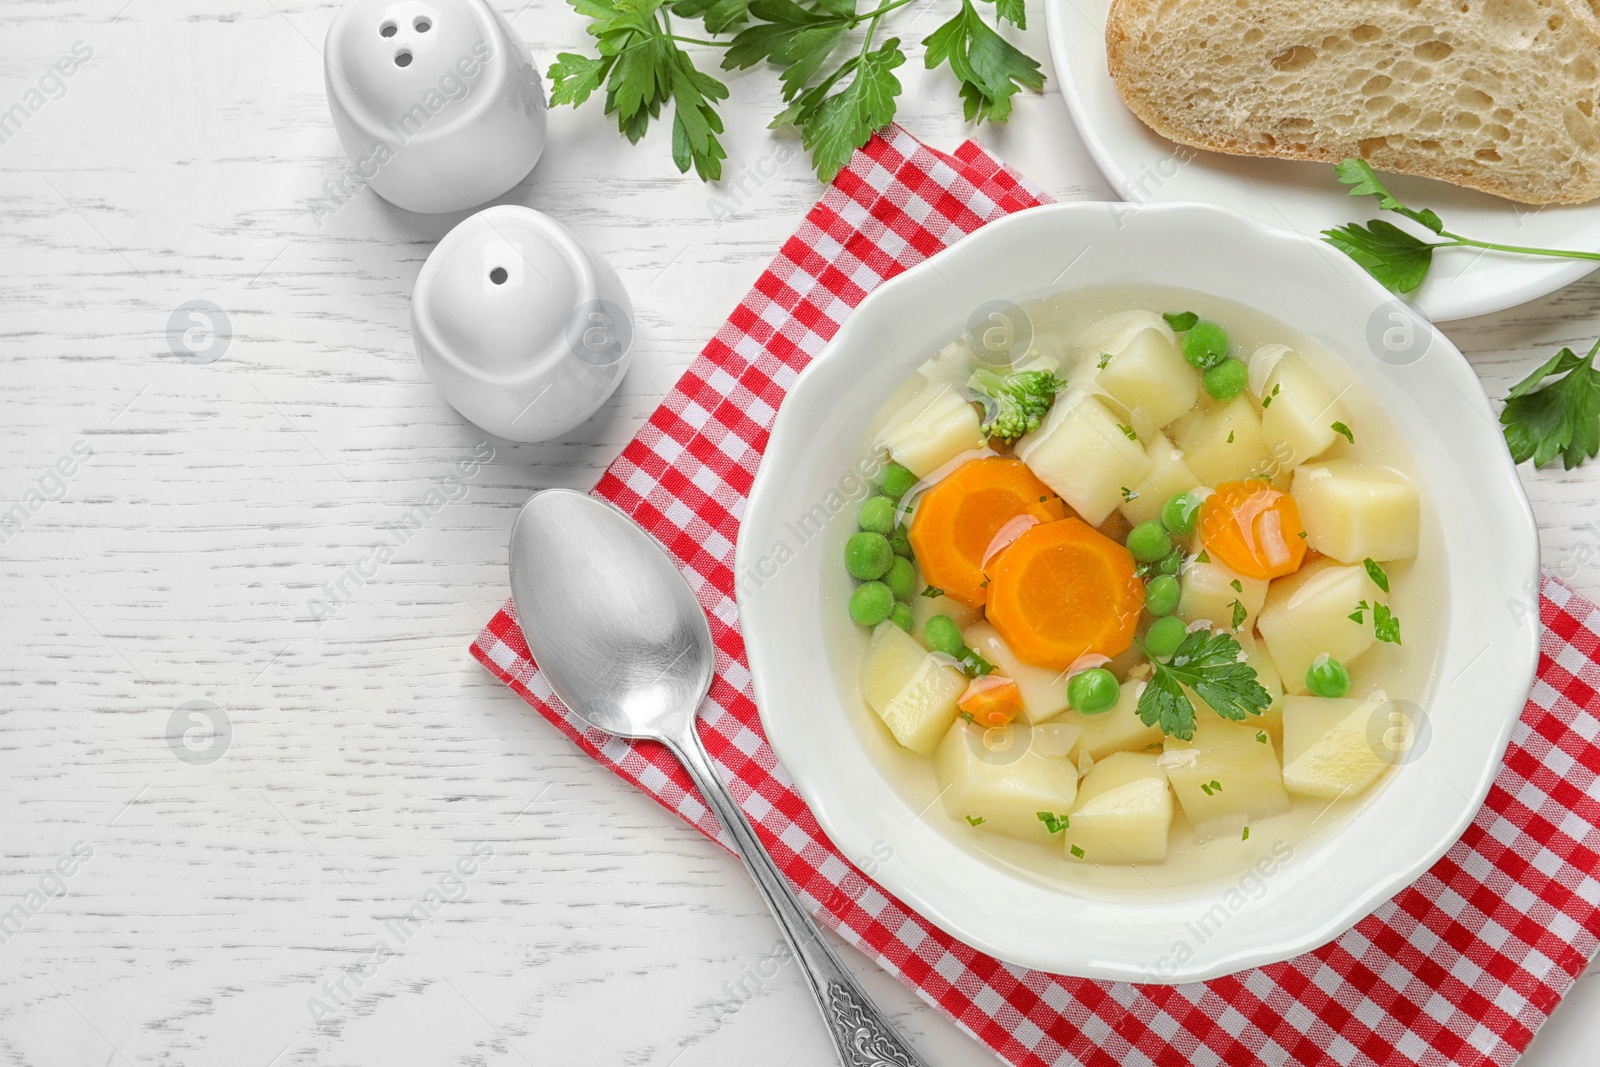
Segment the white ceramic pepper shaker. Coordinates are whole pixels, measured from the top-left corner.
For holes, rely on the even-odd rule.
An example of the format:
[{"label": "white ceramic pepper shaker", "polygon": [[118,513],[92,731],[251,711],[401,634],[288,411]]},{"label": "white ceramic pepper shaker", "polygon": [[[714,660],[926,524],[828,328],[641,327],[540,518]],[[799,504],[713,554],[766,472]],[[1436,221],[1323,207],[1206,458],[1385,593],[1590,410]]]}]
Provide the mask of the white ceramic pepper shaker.
[{"label": "white ceramic pepper shaker", "polygon": [[415,346],[424,369],[446,400],[461,414],[486,431],[514,441],[533,442],[560,437],[593,415],[620,383],[629,363],[633,329],[631,302],[615,272],[567,228],[539,211],[503,204],[472,215],[449,232],[424,262],[413,294],[412,323]]},{"label": "white ceramic pepper shaker", "polygon": [[495,198],[522,181],[538,160],[545,144],[546,106],[542,82],[523,41],[488,0],[354,0],[337,14],[328,32],[324,50],[327,97],[335,129],[358,174],[383,198],[407,210],[430,213],[470,209]]}]

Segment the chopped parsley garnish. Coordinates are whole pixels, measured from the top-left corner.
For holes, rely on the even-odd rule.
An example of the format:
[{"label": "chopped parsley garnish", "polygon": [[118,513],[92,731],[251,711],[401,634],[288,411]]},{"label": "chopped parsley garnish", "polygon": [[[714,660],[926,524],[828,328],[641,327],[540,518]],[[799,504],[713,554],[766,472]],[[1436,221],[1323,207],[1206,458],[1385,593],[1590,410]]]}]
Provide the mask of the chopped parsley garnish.
[{"label": "chopped parsley garnish", "polygon": [[943,590],[937,587],[931,585],[927,585],[920,596],[931,599],[945,595]]},{"label": "chopped parsley garnish", "polygon": [[1064,815],[1059,816],[1047,811],[1040,811],[1035,814],[1039,820],[1044,823],[1048,833],[1053,834],[1058,833],[1067,828],[1070,823],[1069,817]]},{"label": "chopped parsley garnish", "polygon": [[1256,742],[1264,744],[1268,743],[1269,737],[1265,731],[1258,731],[1255,736]]},{"label": "chopped parsley garnish", "polygon": [[1198,563],[1211,563],[1210,558],[1206,550],[1202,549],[1195,557],[1195,561]]},{"label": "chopped parsley garnish", "polygon": [[1124,424],[1119,424],[1117,428],[1131,441],[1138,442],[1138,436],[1131,426]]},{"label": "chopped parsley garnish", "polygon": [[958,716],[965,721],[969,723],[975,723],[975,717],[972,713],[965,711],[959,711]]},{"label": "chopped parsley garnish", "polygon": [[1186,636],[1166,664],[1151,658],[1153,673],[1138,700],[1138,714],[1146,726],[1159,726],[1163,733],[1185,740],[1193,740],[1195,709],[1184,688],[1192,690],[1222,718],[1243,722],[1249,715],[1263,713],[1272,703],[1271,695],[1262,687],[1253,668],[1240,661],[1241,646],[1231,634],[1196,630]]},{"label": "chopped parsley garnish", "polygon": [[1382,604],[1375,604],[1373,608],[1374,615],[1373,619],[1375,636],[1379,641],[1401,645],[1400,621],[1392,613],[1388,605]]},{"label": "chopped parsley garnish", "polygon": [[1131,502],[1139,498],[1140,494],[1124,486],[1120,488],[1121,495],[1125,502]]},{"label": "chopped parsley garnish", "polygon": [[1389,606],[1381,603],[1370,604],[1362,599],[1354,611],[1346,617],[1359,624],[1364,622],[1364,612],[1370,609],[1373,613],[1374,636],[1377,640],[1398,645],[1402,643],[1401,638],[1400,621],[1393,614]]},{"label": "chopped parsley garnish", "polygon": [[1105,369],[1113,357],[1110,353],[1102,352],[1099,356],[1097,367],[1099,369]]},{"label": "chopped parsley garnish", "polygon": [[1349,443],[1353,445],[1354,441],[1353,431],[1342,421],[1334,421],[1329,427],[1335,432],[1345,437]]},{"label": "chopped parsley garnish", "polygon": [[1248,617],[1248,612],[1239,600],[1235,599],[1232,603],[1232,616],[1231,627],[1236,633]]},{"label": "chopped parsley garnish", "polygon": [[969,647],[966,647],[958,659],[958,664],[968,674],[974,676],[985,676],[993,672],[994,668],[988,661],[977,652]]},{"label": "chopped parsley garnish", "polygon": [[1261,407],[1265,409],[1269,408],[1274,398],[1278,395],[1280,388],[1280,384],[1275,384],[1270,393],[1262,398],[1261,403]]},{"label": "chopped parsley garnish", "polygon": [[1070,846],[1070,851],[1074,858],[1081,859],[1085,858],[1085,852],[1082,848],[1075,844]]},{"label": "chopped parsley garnish", "polygon": [[1206,795],[1211,796],[1221,791],[1223,786],[1216,780],[1214,779],[1209,782],[1201,785],[1202,792]]},{"label": "chopped parsley garnish", "polygon": [[973,817],[969,815],[965,817],[969,824],[975,827],[981,825],[987,820],[982,816]]},{"label": "chopped parsley garnish", "polygon": [[1248,841],[1250,837],[1250,827],[1244,826],[1241,841]]},{"label": "chopped parsley garnish", "polygon": [[1179,333],[1186,332],[1199,323],[1199,317],[1195,312],[1186,311],[1179,313],[1163,313],[1162,317],[1173,331]]},{"label": "chopped parsley garnish", "polygon": [[1226,440],[1226,443],[1230,444],[1234,443],[1235,437],[1235,432],[1231,430]]},{"label": "chopped parsley garnish", "polygon": [[1371,579],[1385,594],[1391,592],[1389,579],[1383,567],[1368,556],[1363,562],[1365,570]]},{"label": "chopped parsley garnish", "polygon": [[1242,582],[1238,579],[1233,579],[1229,584],[1234,591],[1242,593]]}]

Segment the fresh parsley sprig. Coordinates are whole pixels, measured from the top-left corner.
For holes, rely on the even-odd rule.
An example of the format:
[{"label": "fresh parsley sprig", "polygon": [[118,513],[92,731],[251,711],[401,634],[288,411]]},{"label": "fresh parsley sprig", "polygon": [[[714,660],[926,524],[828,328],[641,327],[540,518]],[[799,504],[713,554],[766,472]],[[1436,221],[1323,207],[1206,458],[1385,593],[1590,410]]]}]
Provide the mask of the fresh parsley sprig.
[{"label": "fresh parsley sprig", "polygon": [[1419,287],[1431,266],[1435,249],[1455,247],[1469,247],[1528,255],[1600,261],[1600,252],[1538,248],[1472,239],[1445,229],[1440,216],[1431,209],[1414,209],[1400,202],[1383,184],[1370,164],[1358,158],[1345,158],[1335,168],[1339,182],[1351,186],[1348,196],[1375,196],[1382,210],[1393,212],[1421,226],[1444,240],[1430,241],[1381,219],[1364,224],[1353,223],[1323,231],[1324,240],[1347,254],[1385,286],[1399,293],[1410,293]]},{"label": "fresh parsley sprig", "polygon": [[[697,70],[680,45],[723,48],[722,69],[739,71],[764,63],[777,66],[784,107],[771,126],[797,125],[819,178],[831,181],[872,134],[893,120],[902,85],[893,72],[907,60],[897,36],[877,44],[876,33],[885,16],[913,0],[890,0],[860,12],[857,0],[568,0],[576,10],[592,19],[588,32],[597,40],[598,58],[562,52],[550,70],[553,104],[579,105],[604,86],[607,114],[615,114],[622,133],[636,143],[667,103],[673,104],[673,157],[681,172],[693,167],[702,180],[719,180],[725,152],[716,136],[724,131],[715,105],[728,96],[725,84]],[[1022,88],[1042,90],[1044,78],[1037,62],[1017,49],[984,20],[972,0],[962,0],[957,14],[923,40],[929,70],[947,64],[956,77],[968,120],[1004,122],[1011,112],[1011,97]],[[1026,28],[1023,0],[979,0],[995,5],[995,26],[1004,21]],[[671,16],[700,21],[712,39],[679,35],[672,30]],[[846,39],[864,26],[858,47]]]},{"label": "fresh parsley sprig", "polygon": [[597,40],[598,59],[571,52],[559,53],[549,72],[552,104],[580,105],[601,87],[605,87],[605,114],[616,114],[620,132],[636,144],[667,102],[673,105],[672,155],[681,172],[692,166],[703,180],[718,180],[726,153],[717,138],[724,128],[714,104],[728,97],[726,84],[698,70],[679,44],[714,43],[674,35],[664,0],[570,0],[576,10],[592,20],[587,32]]},{"label": "fresh parsley sprig", "polygon": [[1600,345],[1600,340],[1581,358],[1565,347],[1510,390],[1500,417],[1505,438],[1516,464],[1531,459],[1538,468],[1560,455],[1565,469],[1569,470],[1600,453],[1600,371],[1593,366]]},{"label": "fresh parsley sprig", "polygon": [[1271,694],[1260,684],[1254,669],[1242,661],[1240,643],[1229,633],[1198,630],[1187,635],[1165,664],[1151,657],[1153,673],[1140,696],[1137,709],[1141,721],[1181,740],[1193,740],[1196,711],[1184,687],[1189,688],[1222,717],[1239,722],[1264,712],[1272,702]]},{"label": "fresh parsley sprig", "polygon": [[[1508,447],[1516,463],[1532,460],[1538,468],[1560,456],[1566,470],[1600,455],[1600,372],[1593,366],[1599,342],[1583,357],[1565,347],[1511,389],[1499,418]],[[1339,182],[1350,186],[1349,196],[1376,196],[1381,209],[1401,215],[1444,239],[1430,242],[1381,219],[1324,230],[1324,239],[1351,257],[1385,286],[1402,294],[1415,291],[1427,275],[1435,249],[1466,246],[1529,255],[1600,261],[1600,252],[1537,248],[1474,240],[1449,231],[1432,209],[1414,209],[1397,200],[1365,161],[1348,157],[1335,167]],[[1348,432],[1335,423],[1335,432]]]}]

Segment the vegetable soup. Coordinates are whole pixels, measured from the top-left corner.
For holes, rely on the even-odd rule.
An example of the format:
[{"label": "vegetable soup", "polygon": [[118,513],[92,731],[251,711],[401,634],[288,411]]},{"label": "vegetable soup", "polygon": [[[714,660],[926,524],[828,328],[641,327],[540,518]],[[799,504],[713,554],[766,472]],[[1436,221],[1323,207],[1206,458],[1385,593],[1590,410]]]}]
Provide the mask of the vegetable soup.
[{"label": "vegetable soup", "polygon": [[961,843],[1039,876],[1121,891],[1208,881],[1288,855],[1362,803],[1427,735],[1422,715],[1435,659],[1443,567],[1434,516],[1400,436],[1379,406],[1322,347],[1254,310],[1189,291],[1127,286],[1079,290],[1012,308],[935,352],[881,410],[862,446],[863,468],[879,471],[873,491],[831,531],[840,564],[823,576],[825,596],[840,622],[828,645],[862,738],[912,806]]}]

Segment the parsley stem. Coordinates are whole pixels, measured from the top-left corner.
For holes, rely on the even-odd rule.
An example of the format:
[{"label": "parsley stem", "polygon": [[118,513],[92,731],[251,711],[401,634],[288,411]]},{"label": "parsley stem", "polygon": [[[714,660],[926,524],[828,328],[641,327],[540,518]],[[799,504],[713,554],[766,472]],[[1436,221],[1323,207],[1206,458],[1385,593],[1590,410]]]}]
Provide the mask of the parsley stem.
[{"label": "parsley stem", "polygon": [[1470,239],[1449,231],[1441,231],[1439,235],[1450,239],[1450,241],[1435,243],[1435,247],[1466,246],[1512,253],[1577,259],[1600,260],[1600,252],[1591,252],[1541,248],[1511,245]]},{"label": "parsley stem", "polygon": [[888,12],[916,1],[914,0],[891,0],[893,1],[871,11],[862,13],[852,17],[850,24],[852,27],[870,19],[875,21]]}]

